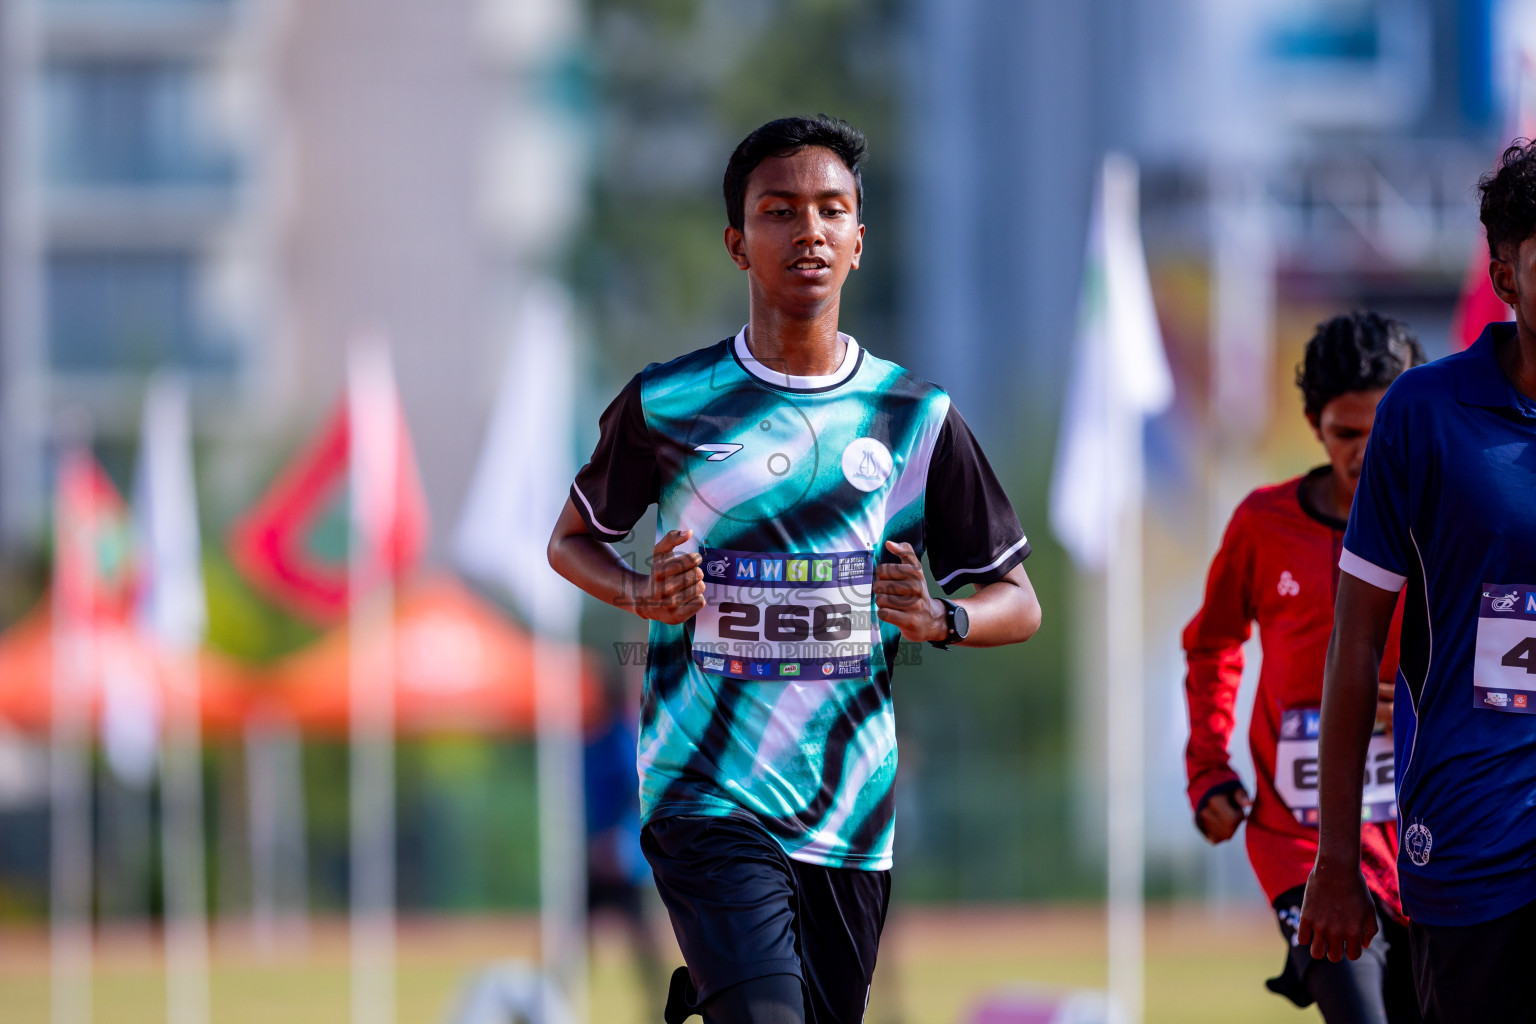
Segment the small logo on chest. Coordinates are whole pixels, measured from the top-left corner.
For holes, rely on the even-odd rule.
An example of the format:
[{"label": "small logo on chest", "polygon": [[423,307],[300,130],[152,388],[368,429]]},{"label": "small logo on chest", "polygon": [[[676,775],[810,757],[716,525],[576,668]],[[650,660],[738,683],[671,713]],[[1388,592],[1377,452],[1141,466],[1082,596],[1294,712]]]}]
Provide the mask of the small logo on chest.
[{"label": "small logo on chest", "polygon": [[860,437],[846,447],[841,458],[841,467],[846,480],[860,491],[871,492],[882,486],[891,475],[894,467],[891,451],[879,440],[868,437]]},{"label": "small logo on chest", "polygon": [[722,461],[742,450],[745,445],[738,443],[708,443],[695,446],[694,451],[706,454],[706,459],[711,462]]},{"label": "small logo on chest", "polygon": [[1294,597],[1300,594],[1300,586],[1290,571],[1282,571],[1276,589],[1278,594],[1283,597]]}]

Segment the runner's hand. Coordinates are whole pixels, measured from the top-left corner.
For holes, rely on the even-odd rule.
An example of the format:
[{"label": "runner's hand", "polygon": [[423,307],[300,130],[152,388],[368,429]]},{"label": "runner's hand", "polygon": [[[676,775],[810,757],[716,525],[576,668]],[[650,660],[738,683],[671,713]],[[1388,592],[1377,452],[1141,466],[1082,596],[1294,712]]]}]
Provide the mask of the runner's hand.
[{"label": "runner's hand", "polygon": [[673,530],[666,534],[653,548],[651,572],[645,591],[634,598],[633,610],[642,617],[674,625],[684,623],[704,607],[704,584],[701,566],[702,556],[698,553],[673,553],[674,549],[691,538],[692,530]]},{"label": "runner's hand", "polygon": [[900,558],[900,562],[878,564],[873,588],[880,619],[898,627],[904,639],[915,642],[944,640],[948,633],[946,610],[942,602],[930,596],[920,561],[910,544],[887,541],[886,549]]},{"label": "runner's hand", "polygon": [[1200,829],[1212,846],[1230,840],[1245,819],[1251,806],[1251,800],[1243,788],[1218,794],[1205,801],[1196,820]]},{"label": "runner's hand", "polygon": [[1376,728],[1384,730],[1389,736],[1392,731],[1395,691],[1395,680],[1391,682],[1378,682],[1378,702],[1376,716]]},{"label": "runner's hand", "polygon": [[1313,958],[1338,962],[1342,957],[1357,960],[1377,933],[1377,920],[1370,894],[1357,863],[1347,870],[1328,866],[1319,860],[1308,880],[1297,932],[1297,942],[1304,946],[1310,945]]}]

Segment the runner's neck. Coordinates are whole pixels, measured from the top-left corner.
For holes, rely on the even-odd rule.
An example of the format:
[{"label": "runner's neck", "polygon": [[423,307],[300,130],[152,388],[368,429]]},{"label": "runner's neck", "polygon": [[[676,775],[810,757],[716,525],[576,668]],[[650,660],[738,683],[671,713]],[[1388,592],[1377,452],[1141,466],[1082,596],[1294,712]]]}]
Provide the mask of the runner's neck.
[{"label": "runner's neck", "polygon": [[761,316],[753,309],[745,338],[748,349],[754,358],[766,366],[785,374],[798,377],[818,377],[833,374],[842,366],[846,353],[846,344],[838,335],[836,309],[831,316],[821,316],[811,320],[795,320],[771,316]]}]

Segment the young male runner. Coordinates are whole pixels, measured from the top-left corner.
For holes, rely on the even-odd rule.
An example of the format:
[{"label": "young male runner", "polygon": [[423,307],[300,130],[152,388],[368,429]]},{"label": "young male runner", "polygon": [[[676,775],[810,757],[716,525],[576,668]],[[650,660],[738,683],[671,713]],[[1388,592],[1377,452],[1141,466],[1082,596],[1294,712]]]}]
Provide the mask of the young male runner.
[{"label": "young male runner", "polygon": [[[837,330],[840,289],[862,254],[862,134],[842,121],[821,117],[777,119],[752,132],[733,152],[725,172],[726,249],[748,280],[751,318],[737,336],[637,373],[602,416],[600,440],[574,485],[548,547],[551,565],[590,594],[652,620],[640,739],[643,845],[688,967],[675,978],[665,1017],[672,1023],[700,1010],[708,1023],[857,1022],[863,1015],[889,896],[896,756],[890,673],[900,640],[979,646],[1023,642],[1037,630],[1041,612],[1021,563],[1030,550],[1015,513],[966,425],[943,391],[869,352]],[[658,506],[657,540],[649,575],[631,570],[612,549],[653,502]],[[948,595],[971,583],[976,593],[956,602],[930,597],[919,558],[925,548],[934,577]]]},{"label": "young male runner", "polygon": [[1376,932],[1374,911],[1360,872],[1359,832],[1354,826],[1374,708],[1377,671],[1398,592],[1405,591],[1394,735],[1401,828],[1400,885],[1409,917],[1416,988],[1426,1022],[1536,1021],[1536,1004],[1527,985],[1536,956],[1536,667],[1536,145],[1509,147],[1498,170],[1481,180],[1481,215],[1492,257],[1488,271],[1497,294],[1515,308],[1516,323],[1491,323],[1471,348],[1403,374],[1380,403],[1341,557],[1342,575],[1324,686],[1321,745],[1321,834],[1318,858],[1308,887],[1298,934],[1318,958],[1357,958]]},{"label": "young male runner", "polygon": [[[1191,734],[1186,755],[1190,799],[1199,829],[1213,845],[1229,840],[1247,817],[1247,848],[1253,869],[1275,911],[1289,950],[1283,970],[1267,986],[1302,1007],[1317,1003],[1327,1024],[1395,1024],[1418,1021],[1395,863],[1398,842],[1393,795],[1391,738],[1384,734],[1372,737],[1372,781],[1359,828],[1368,886],[1383,935],[1370,956],[1354,962],[1315,961],[1295,933],[1305,883],[1317,854],[1317,725],[1342,541],[1377,403],[1386,389],[1405,369],[1423,362],[1422,350],[1403,324],[1372,313],[1358,313],[1322,323],[1308,344],[1297,378],[1307,417],[1330,462],[1300,477],[1254,491],[1235,510],[1210,570],[1204,605],[1184,631]],[[1264,655],[1249,733],[1258,789],[1253,802],[1228,762],[1228,750],[1244,660],[1242,649],[1255,622],[1259,627]],[[1389,726],[1397,650],[1394,635],[1384,658],[1378,723]]]}]

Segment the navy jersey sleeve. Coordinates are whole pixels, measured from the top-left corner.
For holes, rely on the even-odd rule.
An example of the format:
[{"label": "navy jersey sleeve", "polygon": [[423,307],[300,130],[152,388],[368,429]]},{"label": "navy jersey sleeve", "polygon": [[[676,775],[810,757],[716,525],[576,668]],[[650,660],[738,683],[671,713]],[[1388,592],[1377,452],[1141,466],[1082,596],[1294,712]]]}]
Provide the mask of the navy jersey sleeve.
[{"label": "navy jersey sleeve", "polygon": [[958,411],[951,404],[934,446],[926,480],[924,533],[930,568],[939,586],[949,595],[968,583],[979,586],[999,580],[1028,556],[1030,549],[1016,513],[980,447]]},{"label": "navy jersey sleeve", "polygon": [[627,535],[659,495],[659,474],[652,440],[642,409],[641,374],[636,374],[600,417],[600,436],[590,460],[578,473],[571,489],[572,500],[592,535],[605,539],[618,539]]},{"label": "navy jersey sleeve", "polygon": [[1406,581],[1412,549],[1408,528],[1409,493],[1406,465],[1401,452],[1394,447],[1393,415],[1397,409],[1389,394],[1378,408],[1375,424],[1367,444],[1361,478],[1353,501],[1339,564],[1341,570],[1378,588],[1395,592],[1402,589]]}]

